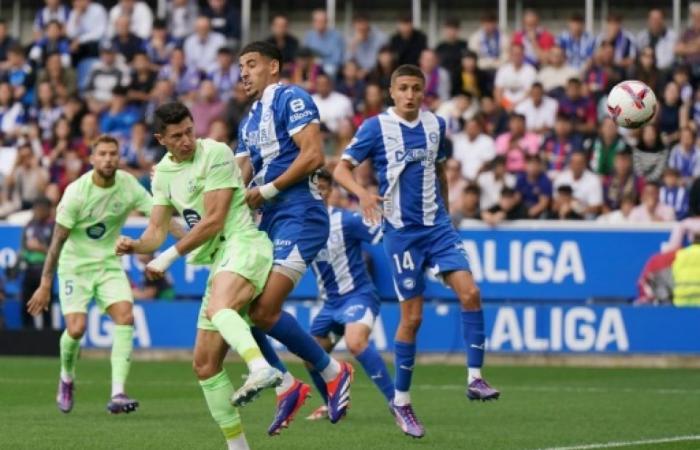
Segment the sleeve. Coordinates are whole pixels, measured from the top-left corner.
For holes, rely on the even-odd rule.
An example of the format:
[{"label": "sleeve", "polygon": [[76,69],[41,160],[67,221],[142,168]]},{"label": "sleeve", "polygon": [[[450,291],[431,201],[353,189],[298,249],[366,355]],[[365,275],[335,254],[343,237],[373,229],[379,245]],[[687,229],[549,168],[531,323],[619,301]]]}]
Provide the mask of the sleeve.
[{"label": "sleeve", "polygon": [[133,209],[137,210],[146,216],[150,216],[153,204],[153,199],[146,189],[138,181],[138,180],[132,177],[131,184],[132,182],[133,198],[134,202]]},{"label": "sleeve", "polygon": [[363,123],[343,153],[342,159],[351,162],[353,166],[357,166],[366,159],[371,156],[374,149],[376,137],[381,134],[376,119],[370,119],[363,122]]},{"label": "sleeve", "polygon": [[383,235],[380,224],[374,225],[372,226],[367,224],[359,213],[348,213],[343,218],[345,226],[349,235],[355,239],[372,244],[375,244],[381,241]]},{"label": "sleeve", "polygon": [[441,117],[437,116],[439,127],[439,141],[438,146],[437,157],[436,162],[444,162],[447,158],[446,128],[446,124],[445,120]]},{"label": "sleeve", "polygon": [[308,124],[320,121],[318,109],[311,96],[303,89],[296,87],[290,87],[279,97],[283,104],[280,109],[284,115],[282,121],[286,124],[286,128],[289,136],[293,136],[304,128]]},{"label": "sleeve", "polygon": [[235,162],[233,152],[226,144],[209,142],[210,147],[206,171],[205,169],[206,177],[204,183],[204,193],[214,190],[232,188],[243,188],[240,172],[238,166]]},{"label": "sleeve", "polygon": [[250,153],[245,143],[243,136],[243,129],[244,129],[248,119],[246,118],[239,123],[237,134],[237,144],[235,150],[234,148],[234,153],[235,157],[242,157],[249,156]]},{"label": "sleeve", "polygon": [[169,199],[167,184],[163,179],[163,175],[159,173],[157,166],[154,178],[152,184],[152,192],[153,196],[152,201],[152,205],[165,206],[173,206]]},{"label": "sleeve", "polygon": [[57,207],[56,216],[56,223],[68,229],[72,229],[76,224],[78,220],[78,216],[80,209],[80,204],[79,200],[80,196],[76,191],[76,185],[71,185],[66,190],[62,198]]}]

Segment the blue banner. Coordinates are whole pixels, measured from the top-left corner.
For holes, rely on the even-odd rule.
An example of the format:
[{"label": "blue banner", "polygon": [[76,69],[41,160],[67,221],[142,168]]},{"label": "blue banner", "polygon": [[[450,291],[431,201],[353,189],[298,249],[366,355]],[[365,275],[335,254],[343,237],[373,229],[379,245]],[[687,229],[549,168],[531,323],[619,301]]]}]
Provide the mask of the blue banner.
[{"label": "blue banner", "polygon": [[[700,308],[647,307],[531,306],[485,306],[487,348],[493,353],[571,353],[594,354],[700,354]],[[196,322],[200,303],[192,301],[177,302],[140,302],[135,305],[135,345],[139,348],[172,349],[190,349],[194,342]],[[460,353],[464,350],[459,306],[453,303],[431,303],[425,305],[424,316],[418,339],[419,350],[426,352]],[[393,351],[393,337],[399,321],[399,308],[397,304],[385,304],[375,324],[372,337],[377,347],[383,351]],[[104,348],[111,346],[113,323],[94,306],[89,311],[84,346]],[[285,307],[307,330],[320,308],[319,304],[308,302],[292,302]],[[9,325],[18,325],[18,302],[8,302],[5,309]],[[60,314],[55,307],[54,318],[60,318]]]},{"label": "blue banner", "polygon": [[[636,280],[647,258],[661,249],[662,244],[668,237],[668,229],[655,227],[630,229],[608,228],[593,224],[571,228],[540,223],[535,227],[513,225],[503,228],[482,227],[461,231],[474,277],[479,284],[484,300],[552,300],[581,301],[596,297],[612,297],[633,298],[636,294]],[[181,257],[170,269],[176,295],[197,298],[204,292],[208,272],[206,268],[187,265]],[[391,261],[386,257],[381,244],[367,248],[373,260],[373,278],[382,298],[386,300],[396,300],[389,265]],[[0,230],[0,269],[14,263],[21,233],[20,227],[2,226]],[[312,299],[318,296],[315,281],[311,273],[307,273],[290,297],[297,299]],[[426,296],[432,299],[452,300],[455,296],[437,281],[428,280]],[[133,255],[123,258],[123,265],[133,280],[140,280],[143,266]],[[139,236],[143,227],[127,227],[124,233],[133,236]],[[10,295],[17,293],[17,284],[12,282],[7,284]]]}]

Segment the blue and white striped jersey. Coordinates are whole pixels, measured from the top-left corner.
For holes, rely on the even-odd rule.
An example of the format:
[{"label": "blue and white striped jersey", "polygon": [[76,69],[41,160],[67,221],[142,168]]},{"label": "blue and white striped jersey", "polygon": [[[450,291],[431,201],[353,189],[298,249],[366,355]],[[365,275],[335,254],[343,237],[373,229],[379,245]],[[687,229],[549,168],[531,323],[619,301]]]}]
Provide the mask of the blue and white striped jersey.
[{"label": "blue and white striped jersey", "polygon": [[365,262],[362,256],[361,242],[376,243],[382,239],[382,233],[379,226],[369,226],[364,223],[361,215],[341,208],[330,207],[328,211],[330,220],[330,232],[326,245],[318,254],[311,265],[316,275],[321,296],[326,302],[331,303],[342,298],[347,294],[352,294],[360,292],[371,292],[375,289],[367,270]]},{"label": "blue and white striped jersey", "polygon": [[379,194],[384,198],[383,211],[386,224],[395,229],[411,226],[430,226],[450,222],[440,191],[436,168],[436,163],[446,159],[445,139],[445,120],[430,112],[422,111],[417,119],[411,123],[403,119],[394,112],[392,107],[386,112],[371,118],[364,122],[345,151],[343,158],[356,166],[369,157],[379,180]]},{"label": "blue and white striped jersey", "polygon": [[[272,181],[286,171],[299,154],[299,149],[292,137],[310,123],[319,122],[319,115],[317,107],[309,94],[299,86],[277,83],[266,87],[261,98],[252,105],[249,113],[240,123],[238,133],[238,145],[235,152],[236,156],[250,156],[254,171],[254,183],[259,186]],[[320,200],[314,176],[310,177],[282,191],[270,202],[266,202],[264,209],[270,208],[277,204],[283,203],[287,204],[302,202],[311,199]]]}]

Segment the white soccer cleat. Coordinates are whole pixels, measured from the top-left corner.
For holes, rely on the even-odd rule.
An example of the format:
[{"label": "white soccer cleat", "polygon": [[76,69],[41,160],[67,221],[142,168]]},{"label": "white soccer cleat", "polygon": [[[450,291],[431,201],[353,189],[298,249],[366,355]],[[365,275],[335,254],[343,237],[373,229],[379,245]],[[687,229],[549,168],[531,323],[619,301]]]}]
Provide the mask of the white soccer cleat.
[{"label": "white soccer cleat", "polygon": [[234,392],[230,400],[233,406],[238,407],[244,406],[254,400],[259,395],[262,390],[279,386],[282,382],[283,376],[282,372],[273,367],[269,367],[252,372],[249,374],[243,386]]}]

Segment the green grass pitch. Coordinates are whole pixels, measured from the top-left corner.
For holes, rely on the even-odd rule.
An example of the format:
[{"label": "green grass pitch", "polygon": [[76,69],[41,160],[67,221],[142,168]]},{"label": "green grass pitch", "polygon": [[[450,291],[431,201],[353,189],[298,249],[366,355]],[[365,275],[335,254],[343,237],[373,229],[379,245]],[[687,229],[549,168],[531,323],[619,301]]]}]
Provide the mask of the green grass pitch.
[{"label": "green grass pitch", "polygon": [[[245,431],[252,449],[357,450],[396,449],[534,449],[700,435],[700,371],[688,369],[600,369],[533,367],[491,367],[486,370],[490,382],[503,391],[498,402],[483,403],[469,402],[464,395],[464,369],[458,366],[436,365],[418,365],[414,376],[413,403],[427,430],[425,439],[413,440],[403,435],[393,423],[383,399],[365,375],[358,370],[352,394],[352,406],[348,418],[335,425],[325,422],[308,422],[303,418],[319,404],[318,395],[312,397],[290,428],[274,439],[266,436],[265,430],[273,415],[273,392],[267,392],[253,404],[241,410]],[[105,411],[109,393],[109,362],[105,360],[81,360],[78,364],[76,403],[72,413],[64,415],[57,410],[54,401],[58,370],[58,359],[0,358],[0,449],[225,449],[223,439],[209,414],[189,364],[182,362],[133,362],[128,392],[142,403],[135,414],[111,416]],[[674,442],[626,446],[622,448],[663,449],[699,449],[700,439]],[[239,384],[243,366],[236,363],[227,363],[227,369],[235,385]],[[307,378],[302,366],[291,364],[292,372]]]}]

